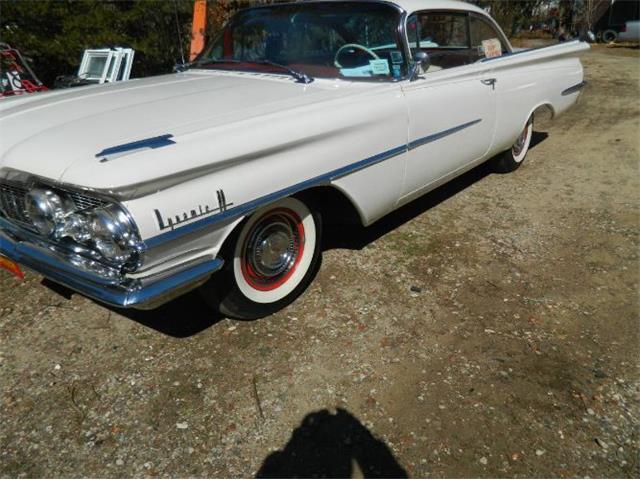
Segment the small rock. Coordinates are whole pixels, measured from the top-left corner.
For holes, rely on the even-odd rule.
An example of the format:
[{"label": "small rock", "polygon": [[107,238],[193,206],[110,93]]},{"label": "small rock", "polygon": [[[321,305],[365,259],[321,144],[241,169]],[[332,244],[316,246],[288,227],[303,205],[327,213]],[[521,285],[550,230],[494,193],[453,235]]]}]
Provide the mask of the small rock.
[{"label": "small rock", "polygon": [[593,416],[594,414],[595,416],[595,411],[593,409],[589,408],[588,407],[587,412],[588,414]]},{"label": "small rock", "polygon": [[485,457],[481,457],[479,460],[479,462],[483,465],[487,465],[488,463],[488,459]]},{"label": "small rock", "polygon": [[54,367],[54,370],[59,370],[61,369],[61,365],[60,364],[56,364]]},{"label": "small rock", "polygon": [[411,286],[410,288],[411,292],[418,293],[422,293],[422,288],[415,286]]},{"label": "small rock", "polygon": [[545,454],[547,452],[543,449],[537,449],[535,452],[537,456],[541,456]]},{"label": "small rock", "polygon": [[595,438],[595,442],[603,449],[606,450],[608,449],[608,445],[602,440],[598,438]]},{"label": "small rock", "polygon": [[117,466],[122,466],[124,465],[124,461],[122,459],[118,458],[115,462]]},{"label": "small rock", "polygon": [[181,430],[185,430],[189,428],[189,427],[188,423],[184,422],[180,422],[182,423],[176,423],[176,428]]},{"label": "small rock", "polygon": [[601,370],[597,369],[596,369],[593,371],[595,379],[596,378],[601,379],[607,378],[607,374]]}]

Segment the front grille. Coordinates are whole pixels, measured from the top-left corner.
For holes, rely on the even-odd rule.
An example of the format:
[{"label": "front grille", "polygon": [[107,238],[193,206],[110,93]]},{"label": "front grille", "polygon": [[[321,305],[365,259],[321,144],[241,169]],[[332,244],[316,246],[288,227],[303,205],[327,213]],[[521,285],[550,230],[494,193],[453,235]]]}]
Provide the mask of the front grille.
[{"label": "front grille", "polygon": [[77,211],[80,211],[102,206],[108,203],[100,199],[94,198],[80,193],[74,192],[65,192],[69,198],[71,198],[77,209]]},{"label": "front grille", "polygon": [[[25,199],[28,189],[21,185],[4,182],[0,184],[0,210],[7,219],[24,226],[30,226],[31,224],[29,217],[26,211]],[[54,189],[59,194],[70,199],[75,206],[75,211],[77,212],[106,205],[109,202],[79,193]]]},{"label": "front grille", "polygon": [[27,189],[20,186],[4,183],[0,183],[0,209],[8,219],[23,225],[30,225],[29,218],[25,206],[25,196],[27,192]]}]

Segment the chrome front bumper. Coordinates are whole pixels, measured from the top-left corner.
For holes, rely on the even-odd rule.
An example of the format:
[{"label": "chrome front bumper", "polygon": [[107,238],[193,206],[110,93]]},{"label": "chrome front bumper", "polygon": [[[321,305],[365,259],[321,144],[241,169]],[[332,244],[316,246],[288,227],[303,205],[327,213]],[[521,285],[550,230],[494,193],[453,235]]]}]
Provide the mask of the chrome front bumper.
[{"label": "chrome front bumper", "polygon": [[103,303],[120,308],[153,309],[201,285],[214,273],[221,269],[224,263],[221,259],[210,257],[171,269],[158,276],[143,280],[124,277],[106,278],[72,265],[63,255],[51,248],[36,243],[26,238],[21,238],[20,233],[6,229],[0,229],[0,254],[42,275],[53,282],[63,285],[81,294]]}]

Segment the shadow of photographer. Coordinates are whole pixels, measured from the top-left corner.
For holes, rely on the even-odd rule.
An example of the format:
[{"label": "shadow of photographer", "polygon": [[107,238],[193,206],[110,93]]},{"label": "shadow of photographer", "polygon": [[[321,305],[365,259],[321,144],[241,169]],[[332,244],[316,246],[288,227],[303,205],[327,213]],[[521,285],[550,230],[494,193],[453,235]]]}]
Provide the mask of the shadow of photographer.
[{"label": "shadow of photographer", "polygon": [[295,429],[289,441],[284,448],[269,455],[256,475],[257,478],[408,478],[407,473],[396,460],[388,446],[381,440],[376,438],[357,418],[344,409],[338,409],[335,414],[325,410],[312,413],[306,416],[299,427]]}]

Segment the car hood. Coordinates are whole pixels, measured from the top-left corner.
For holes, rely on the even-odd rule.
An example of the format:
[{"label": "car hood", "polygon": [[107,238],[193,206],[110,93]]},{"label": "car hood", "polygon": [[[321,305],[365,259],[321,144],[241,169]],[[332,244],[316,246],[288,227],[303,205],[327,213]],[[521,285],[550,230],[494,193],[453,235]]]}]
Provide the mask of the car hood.
[{"label": "car hood", "polygon": [[[136,169],[118,167],[118,174],[110,170],[107,181],[91,171],[97,167],[99,152],[171,134],[171,142],[184,143],[206,135],[209,140],[229,140],[229,134],[235,135],[235,141],[240,143],[253,132],[238,130],[246,120],[266,116],[280,118],[301,114],[300,109],[345,96],[351,89],[363,87],[348,82],[320,80],[308,85],[302,84],[287,76],[213,71],[192,71],[182,73],[118,83],[37,94],[0,101],[0,166],[27,172],[58,181],[74,183],[87,187],[103,188],[129,184],[133,179],[128,173]],[[164,173],[181,170],[181,160],[174,159],[174,164],[170,169],[158,167]],[[153,177],[154,171],[136,172],[135,177]],[[149,154],[144,150],[131,156]]]}]

